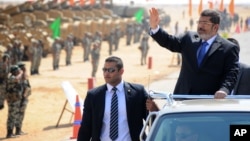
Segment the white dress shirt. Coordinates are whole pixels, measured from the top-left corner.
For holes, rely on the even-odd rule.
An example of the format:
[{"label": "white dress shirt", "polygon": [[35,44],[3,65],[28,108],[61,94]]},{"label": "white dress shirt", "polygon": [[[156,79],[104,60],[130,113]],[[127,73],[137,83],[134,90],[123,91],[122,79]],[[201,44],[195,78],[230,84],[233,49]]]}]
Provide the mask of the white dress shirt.
[{"label": "white dress shirt", "polygon": [[[118,138],[115,140],[118,141],[131,141],[128,124],[127,118],[126,103],[126,99],[124,89],[124,81],[120,81],[122,82],[115,86],[117,89],[116,94],[117,92],[118,100]],[[107,85],[108,90],[107,88],[105,99],[105,108],[103,122],[102,121],[101,138],[100,136],[101,141],[112,141],[109,136],[110,128],[110,121],[111,101],[114,91],[111,89],[114,87],[108,84]]]}]

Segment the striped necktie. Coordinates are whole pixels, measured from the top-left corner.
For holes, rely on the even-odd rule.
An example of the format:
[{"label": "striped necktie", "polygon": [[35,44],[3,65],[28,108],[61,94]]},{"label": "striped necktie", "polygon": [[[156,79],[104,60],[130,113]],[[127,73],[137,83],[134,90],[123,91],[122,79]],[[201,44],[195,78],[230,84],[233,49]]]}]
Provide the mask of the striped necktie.
[{"label": "striped necktie", "polygon": [[117,89],[118,88],[114,87],[112,89],[114,92],[112,96],[111,104],[111,108],[110,123],[110,135],[109,135],[112,140],[113,140],[117,139],[118,135],[118,100],[117,95],[116,93]]},{"label": "striped necktie", "polygon": [[198,65],[199,67],[206,53],[206,46],[209,44],[206,42],[202,42],[202,44],[201,44],[197,59],[198,59]]}]

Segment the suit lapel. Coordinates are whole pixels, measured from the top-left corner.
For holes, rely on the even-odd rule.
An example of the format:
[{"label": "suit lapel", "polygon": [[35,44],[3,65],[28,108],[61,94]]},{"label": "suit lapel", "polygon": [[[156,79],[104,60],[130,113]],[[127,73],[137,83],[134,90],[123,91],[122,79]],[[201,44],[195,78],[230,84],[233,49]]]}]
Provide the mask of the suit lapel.
[{"label": "suit lapel", "polygon": [[131,90],[131,88],[126,81],[125,83],[124,81],[124,90],[126,101],[126,108],[128,121],[132,121],[128,118],[130,118],[132,113],[130,112],[134,110],[132,110],[133,108],[133,104],[134,106],[133,102],[134,92],[132,88]]},{"label": "suit lapel", "polygon": [[214,41],[211,46],[209,50],[207,55],[208,57],[212,55],[221,45],[221,42],[215,41]]},{"label": "suit lapel", "polygon": [[96,98],[98,99],[95,101],[101,105],[103,106],[95,106],[99,108],[95,111],[98,112],[98,117],[99,121],[103,122],[102,121],[104,116],[105,106],[105,97],[107,88],[106,85],[103,85],[103,88],[102,86],[99,93],[98,91],[98,96]]}]

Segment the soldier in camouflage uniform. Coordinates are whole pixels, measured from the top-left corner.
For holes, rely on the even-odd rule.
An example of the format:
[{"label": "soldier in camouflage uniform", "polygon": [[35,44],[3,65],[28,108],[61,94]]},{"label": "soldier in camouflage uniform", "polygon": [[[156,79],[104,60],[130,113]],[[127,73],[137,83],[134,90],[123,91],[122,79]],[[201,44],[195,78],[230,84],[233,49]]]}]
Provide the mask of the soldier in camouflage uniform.
[{"label": "soldier in camouflage uniform", "polygon": [[74,48],[73,36],[69,35],[68,34],[66,41],[64,43],[64,47],[66,54],[66,66],[71,65],[71,61],[73,46]]},{"label": "soldier in camouflage uniform", "polygon": [[101,51],[100,41],[98,40],[96,40],[93,44],[91,52],[91,57],[92,61],[91,59],[92,67],[92,72],[91,76],[94,77],[95,77],[98,67],[100,58],[100,49]]},{"label": "soldier in camouflage uniform", "polygon": [[31,46],[29,51],[30,55],[31,66],[30,67],[30,74],[32,74],[30,75],[39,74],[39,68],[41,63],[43,51],[43,47],[42,46],[39,42],[38,40],[34,39],[32,39],[31,42],[32,42],[32,46]]},{"label": "soldier in camouflage uniform", "polygon": [[134,26],[134,31],[135,29],[134,33],[134,37],[133,41],[134,43],[138,43],[140,41],[141,35],[143,31],[143,28],[141,23],[136,23]]},{"label": "soldier in camouflage uniform", "polygon": [[141,60],[140,58],[141,62],[141,66],[142,65],[146,64],[146,61],[149,48],[148,40],[149,38],[147,34],[145,33],[144,32],[142,39],[141,38],[141,43],[139,48],[141,52]]},{"label": "soldier in camouflage uniform", "polygon": [[121,35],[121,30],[119,26],[116,26],[114,33],[115,34],[114,38],[115,36],[114,41],[114,45],[115,49],[113,50],[117,51],[119,46],[119,42]]},{"label": "soldier in camouflage uniform", "polygon": [[52,45],[52,49],[53,61],[53,70],[55,70],[59,69],[59,65],[60,57],[61,50],[63,47],[61,41],[59,37],[57,37],[53,43]]},{"label": "soldier in camouflage uniform", "polygon": [[18,66],[23,72],[21,80],[21,84],[23,89],[21,100],[20,106],[19,109],[20,109],[19,114],[19,118],[17,119],[16,128],[16,135],[23,135],[27,134],[23,132],[22,129],[22,125],[25,113],[26,108],[28,103],[28,98],[31,94],[31,88],[27,73],[26,71],[25,64],[21,62],[20,63],[19,61]]},{"label": "soldier in camouflage uniform", "polygon": [[112,55],[113,47],[113,45],[115,41],[115,32],[113,28],[110,32],[110,34],[108,38],[109,50],[109,55]]},{"label": "soldier in camouflage uniform", "polygon": [[131,44],[131,40],[134,32],[134,28],[132,23],[128,23],[126,29],[126,44],[127,46]]},{"label": "soldier in camouflage uniform", "polygon": [[13,133],[13,128],[16,127],[17,127],[17,122],[19,117],[21,100],[22,98],[23,88],[21,82],[23,71],[16,65],[12,65],[10,68],[10,74],[8,77],[7,83],[6,86],[6,98],[8,105],[8,109],[7,128],[7,133],[6,138],[12,138],[16,136]]},{"label": "soldier in camouflage uniform", "polygon": [[6,91],[5,92],[6,88],[6,83],[9,71],[10,63],[10,58],[8,54],[4,54],[1,58],[0,63],[0,110],[4,108],[4,103]]},{"label": "soldier in camouflage uniform", "polygon": [[83,52],[84,50],[83,55],[83,61],[85,62],[89,60],[89,56],[91,48],[92,38],[92,36],[90,32],[89,32],[85,33],[85,34],[82,40],[82,42]]}]

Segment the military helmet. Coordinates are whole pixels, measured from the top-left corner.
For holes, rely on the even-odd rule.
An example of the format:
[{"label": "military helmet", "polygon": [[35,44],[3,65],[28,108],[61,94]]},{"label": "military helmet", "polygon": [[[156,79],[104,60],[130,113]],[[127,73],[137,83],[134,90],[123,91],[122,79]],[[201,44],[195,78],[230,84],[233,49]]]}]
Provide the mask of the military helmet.
[{"label": "military helmet", "polygon": [[19,69],[20,68],[16,65],[12,65],[10,68],[10,72],[13,73]]}]

